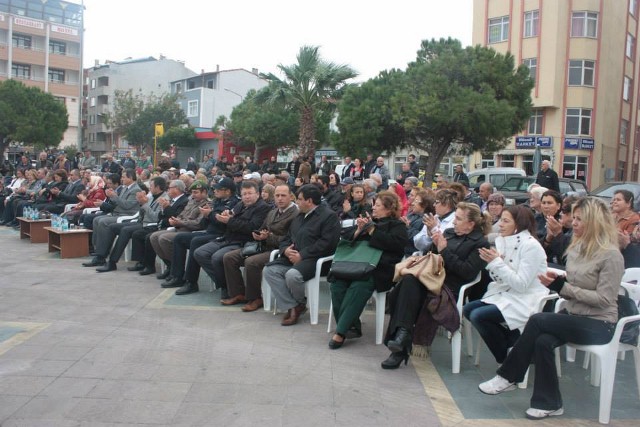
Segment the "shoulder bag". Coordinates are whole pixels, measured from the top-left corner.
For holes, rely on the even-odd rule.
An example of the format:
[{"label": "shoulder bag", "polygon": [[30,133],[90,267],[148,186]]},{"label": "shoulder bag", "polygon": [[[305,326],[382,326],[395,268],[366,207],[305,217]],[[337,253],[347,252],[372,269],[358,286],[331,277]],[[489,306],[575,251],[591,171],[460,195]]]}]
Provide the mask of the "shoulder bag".
[{"label": "shoulder bag", "polygon": [[427,253],[426,255],[418,256],[411,256],[402,261],[395,266],[394,282],[399,282],[404,275],[412,275],[418,279],[428,290],[437,295],[439,295],[445,280],[446,275],[444,267],[444,262],[441,255],[432,253]]},{"label": "shoulder bag", "polygon": [[369,246],[368,240],[358,240],[354,241],[344,240],[340,240],[335,252],[329,275],[328,280],[333,281],[333,279],[348,280],[366,280],[375,269],[379,262],[383,251]]},{"label": "shoulder bag", "polygon": [[264,252],[262,241],[247,241],[241,250],[242,257],[248,257]]}]

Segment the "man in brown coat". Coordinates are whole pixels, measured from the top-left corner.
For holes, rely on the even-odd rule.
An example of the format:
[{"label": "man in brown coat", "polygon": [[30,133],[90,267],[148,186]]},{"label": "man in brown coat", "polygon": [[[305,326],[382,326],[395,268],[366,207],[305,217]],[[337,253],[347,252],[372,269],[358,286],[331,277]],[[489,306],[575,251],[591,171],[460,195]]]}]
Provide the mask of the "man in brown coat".
[{"label": "man in brown coat", "polygon": [[[230,297],[221,301],[223,305],[232,305],[247,302],[241,309],[245,312],[255,311],[263,306],[263,300],[261,296],[261,287],[262,269],[269,260],[271,251],[279,248],[279,243],[286,234],[292,221],[298,213],[297,205],[292,200],[292,193],[287,184],[280,184],[275,189],[275,208],[270,211],[260,229],[260,233],[253,233],[253,240],[262,241],[265,252],[245,258],[242,254],[242,249],[234,250],[225,254],[223,260],[228,292]],[[246,287],[240,269],[243,265],[245,267],[246,281]]]}]

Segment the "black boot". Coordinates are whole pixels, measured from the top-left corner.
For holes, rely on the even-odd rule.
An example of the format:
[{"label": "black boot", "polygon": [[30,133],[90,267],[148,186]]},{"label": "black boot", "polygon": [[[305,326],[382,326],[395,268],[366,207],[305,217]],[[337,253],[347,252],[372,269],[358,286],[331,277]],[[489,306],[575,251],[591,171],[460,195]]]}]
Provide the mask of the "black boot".
[{"label": "black boot", "polygon": [[387,342],[387,347],[394,353],[398,352],[402,352],[409,348],[411,344],[412,338],[410,333],[407,329],[403,327],[399,327],[396,332],[394,339]]},{"label": "black boot", "polygon": [[404,360],[406,366],[409,358],[409,354],[407,350],[399,352],[394,352],[384,361],[381,364],[382,369],[397,369],[401,364]]}]

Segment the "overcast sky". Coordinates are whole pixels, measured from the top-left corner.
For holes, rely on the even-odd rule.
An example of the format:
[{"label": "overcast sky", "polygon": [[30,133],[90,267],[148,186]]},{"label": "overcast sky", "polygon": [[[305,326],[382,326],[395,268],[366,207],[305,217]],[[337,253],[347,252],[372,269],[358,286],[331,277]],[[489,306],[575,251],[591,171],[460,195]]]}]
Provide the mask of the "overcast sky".
[{"label": "overcast sky", "polygon": [[356,81],[363,81],[375,76],[382,70],[393,68],[405,68],[408,62],[413,61],[422,40],[449,36],[460,40],[464,46],[471,44],[472,20],[472,0],[400,0],[388,2],[365,0],[331,0],[317,1],[295,0],[231,0],[227,1],[183,0],[168,2],[153,0],[85,0],[85,33],[84,66],[91,67],[96,59],[103,63],[107,60],[119,61],[129,57],[134,58],[163,55],[171,59],[185,61],[187,67],[195,72],[212,71],[219,65],[221,70],[239,68],[277,73],[277,64],[289,65],[295,63],[295,57],[301,45],[318,45],[323,59],[342,64],[348,64],[360,74]]}]

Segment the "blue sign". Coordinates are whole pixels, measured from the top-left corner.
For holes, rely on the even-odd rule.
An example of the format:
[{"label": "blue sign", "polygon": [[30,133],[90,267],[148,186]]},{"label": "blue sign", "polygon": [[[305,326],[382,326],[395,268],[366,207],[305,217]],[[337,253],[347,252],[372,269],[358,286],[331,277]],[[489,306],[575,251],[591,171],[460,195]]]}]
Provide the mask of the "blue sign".
[{"label": "blue sign", "polygon": [[565,138],[564,144],[564,148],[567,149],[579,149],[580,147],[580,139],[578,138]]},{"label": "blue sign", "polygon": [[580,148],[583,149],[589,150],[593,150],[595,145],[594,140],[593,138],[582,138],[581,141]]},{"label": "blue sign", "polygon": [[537,137],[537,146],[543,148],[552,148],[553,146],[553,137],[539,136],[541,137]]},{"label": "blue sign", "polygon": [[524,137],[520,136],[522,137],[516,137],[515,140],[515,147],[518,148],[535,148],[536,144],[536,137]]}]

